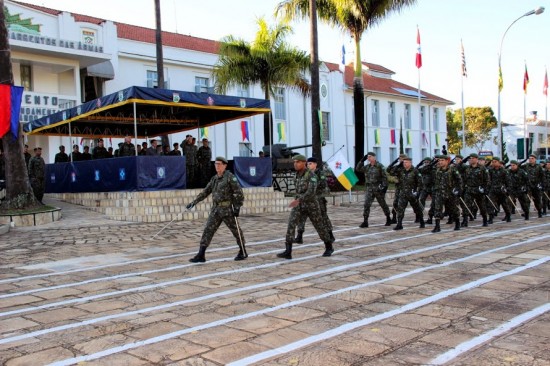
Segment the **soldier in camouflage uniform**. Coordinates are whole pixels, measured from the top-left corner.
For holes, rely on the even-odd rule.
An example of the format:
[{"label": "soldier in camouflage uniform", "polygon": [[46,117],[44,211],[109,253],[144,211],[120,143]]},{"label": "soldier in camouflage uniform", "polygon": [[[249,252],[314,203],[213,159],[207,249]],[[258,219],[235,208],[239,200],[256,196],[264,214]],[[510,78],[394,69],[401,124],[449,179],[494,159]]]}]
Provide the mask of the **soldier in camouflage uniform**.
[{"label": "soldier in camouflage uniform", "polygon": [[401,188],[401,182],[399,181],[400,171],[403,170],[403,159],[408,156],[405,154],[400,154],[398,158],[391,163],[386,170],[387,173],[390,173],[390,169],[393,169],[393,175],[397,177],[397,182],[396,180],[395,186],[394,199],[392,205],[392,216],[391,223],[397,223],[397,215],[398,211],[397,210],[400,190]]},{"label": "soldier in camouflage uniform", "polygon": [[28,172],[29,178],[33,192],[37,200],[42,204],[42,200],[44,195],[45,189],[45,179],[46,169],[44,159],[41,157],[42,149],[38,147],[34,149],[35,156],[29,160]]},{"label": "soldier in camouflage uniform", "polygon": [[209,146],[207,138],[203,138],[202,141],[203,146],[199,147],[197,153],[196,158],[198,166],[199,179],[198,180],[201,187],[205,186],[211,177],[211,164],[212,152]]},{"label": "soldier in camouflage uniform", "polygon": [[468,226],[468,216],[472,213],[476,212],[476,207],[479,207],[483,222],[482,226],[488,226],[488,220],[485,202],[485,194],[488,192],[490,183],[489,178],[489,174],[486,168],[479,164],[478,154],[472,153],[466,158],[470,160],[468,165],[462,165],[464,173],[463,172],[464,194],[464,203],[468,206],[463,208],[463,221],[461,226],[466,227]]},{"label": "soldier in camouflage uniform", "polygon": [[[327,212],[327,201],[324,195],[330,193],[330,190],[328,186],[326,172],[321,168],[317,170],[317,159],[313,157],[307,158],[307,168],[317,176],[318,182],[316,193],[320,208],[324,226],[328,229],[331,240],[335,240],[333,233],[333,227]],[[297,227],[297,235],[293,242],[299,244],[303,243],[303,235],[305,228],[305,224],[307,217],[303,216]]]},{"label": "soldier in camouflage uniform", "polygon": [[438,155],[438,168],[435,175],[434,186],[434,199],[434,208],[435,226],[432,232],[441,232],[440,221],[443,217],[443,208],[445,206],[449,213],[450,217],[454,220],[455,224],[454,230],[460,230],[460,215],[458,207],[458,198],[461,194],[462,180],[460,174],[456,168],[450,166],[450,158],[446,155]]},{"label": "soldier in camouflage uniform", "polygon": [[[505,216],[502,221],[511,222],[511,213],[508,202],[509,200],[507,196],[510,184],[510,180],[508,172],[502,165],[499,157],[493,157],[491,164],[491,169],[489,170],[491,186],[490,185],[489,197],[490,201],[498,208],[501,204],[505,212]],[[488,223],[492,225],[494,216],[497,214],[497,210],[493,207],[490,211]]]},{"label": "soldier in camouflage uniform", "polygon": [[398,178],[401,184],[398,196],[397,217],[397,224],[394,230],[402,230],[403,228],[402,223],[407,205],[410,203],[417,218],[419,218],[420,228],[424,228],[423,210],[419,203],[418,197],[423,188],[422,177],[418,170],[412,166],[411,157],[406,157],[402,159],[402,168],[397,167],[393,167],[389,170],[389,174]]},{"label": "soldier in camouflage uniform", "polygon": [[196,157],[198,148],[192,142],[193,138],[191,135],[187,135],[185,140],[181,144],[183,150],[183,154],[186,158],[187,185],[187,188],[194,188],[196,185],[196,173],[195,175],[197,163]]},{"label": "soldier in camouflage uniform", "polygon": [[547,214],[547,210],[550,210],[550,159],[547,159],[545,163],[545,167],[544,171],[545,175],[545,189],[543,193],[543,214],[545,215]]},{"label": "soldier in camouflage uniform", "polygon": [[510,198],[518,200],[523,211],[523,215],[525,220],[529,220],[530,201],[527,195],[529,183],[527,172],[523,169],[519,169],[519,163],[515,160],[510,161],[510,168],[509,172],[510,180]]},{"label": "soldier in camouflage uniform", "polygon": [[[376,161],[376,154],[373,152],[369,152],[357,163],[356,170],[365,174],[365,183],[366,187],[365,196],[364,209],[363,214],[364,220],[358,227],[364,228],[368,228],[368,220],[370,213],[370,208],[375,198],[380,205],[387,219],[385,226],[390,226],[392,222],[390,215],[390,211],[386,202],[385,201],[385,194],[388,187],[387,175],[383,165]],[[368,159],[369,163],[370,164],[364,165],[364,161]]]},{"label": "soldier in camouflage uniform", "polygon": [[541,167],[536,161],[536,157],[533,153],[529,157],[528,163],[521,167],[526,170],[529,180],[529,193],[534,203],[535,207],[538,212],[538,218],[542,217],[542,198],[543,194],[544,186],[545,175]]},{"label": "soldier in camouflage uniform", "polygon": [[434,209],[433,190],[433,186],[435,178],[436,166],[438,160],[434,158],[433,160],[429,157],[425,157],[421,163],[417,168],[421,174],[422,178],[423,188],[420,194],[419,199],[419,203],[424,210],[426,204],[426,200],[429,195],[431,199],[428,213],[428,220],[424,223],[429,224],[433,224]]},{"label": "soldier in camouflage uniform", "polygon": [[248,257],[245,247],[245,240],[241,228],[237,224],[237,218],[244,200],[244,195],[241,187],[238,182],[236,177],[230,172],[226,170],[228,162],[224,157],[216,157],[215,166],[217,174],[212,178],[204,190],[190,203],[185,208],[190,209],[203,200],[212,194],[212,207],[201,238],[199,251],[197,255],[189,260],[194,263],[201,262],[205,262],[205,252],[219,226],[224,222],[236,239],[239,244],[240,249],[235,259],[237,261],[246,259]]},{"label": "soldier in camouflage uniform", "polygon": [[292,245],[295,235],[296,226],[305,218],[309,218],[318,234],[325,244],[325,250],[322,256],[325,257],[331,256],[334,251],[332,244],[335,240],[330,237],[327,227],[324,224],[316,194],[318,183],[317,175],[306,168],[306,157],[302,155],[297,155],[293,157],[296,174],[294,184],[296,188],[295,200],[291,204],[292,209],[290,213],[285,241],[285,251],[276,255],[277,257],[287,259],[292,259]]},{"label": "soldier in camouflage uniform", "polygon": [[130,141],[132,140],[130,136],[126,136],[122,145],[120,145],[118,156],[121,157],[135,156],[136,154],[135,147],[133,143]]}]

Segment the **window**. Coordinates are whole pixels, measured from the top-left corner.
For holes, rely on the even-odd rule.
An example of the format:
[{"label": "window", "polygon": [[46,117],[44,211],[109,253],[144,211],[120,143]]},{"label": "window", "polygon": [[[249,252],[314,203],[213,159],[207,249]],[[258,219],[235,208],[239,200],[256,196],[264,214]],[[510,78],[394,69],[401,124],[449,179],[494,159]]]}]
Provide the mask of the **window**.
[{"label": "window", "polygon": [[405,153],[409,158],[413,159],[413,152],[412,148],[405,148]]},{"label": "window", "polygon": [[433,130],[435,131],[439,131],[439,108],[434,108],[433,111]]},{"label": "window", "polygon": [[544,134],[540,133],[538,135],[538,141],[539,145],[543,144],[544,138]]},{"label": "window", "polygon": [[285,89],[279,87],[275,89],[275,93],[274,97],[275,101],[274,106],[274,118],[277,119],[282,120],[286,120],[285,96]]},{"label": "window", "polygon": [[32,69],[30,65],[20,65],[20,70],[21,84],[26,92],[27,91],[31,91],[33,90],[32,85]]},{"label": "window", "polygon": [[397,148],[393,147],[391,148],[390,149],[390,161],[392,161],[393,162],[396,158],[397,160],[398,155],[397,154]]},{"label": "window", "polygon": [[236,96],[241,97],[248,98],[249,96],[249,90],[248,86],[239,85],[237,88],[237,92]]},{"label": "window", "polygon": [[373,99],[371,104],[372,106],[372,126],[380,126],[379,109],[379,101],[374,99]]},{"label": "window", "polygon": [[158,87],[158,75],[156,71],[148,70],[147,71],[147,87],[154,88]]},{"label": "window", "polygon": [[395,112],[395,102],[388,102],[388,126],[394,128],[396,127]]},{"label": "window", "polygon": [[425,110],[425,106],[421,106],[420,110],[421,120],[421,130],[424,131],[426,130],[426,119]]},{"label": "window", "polygon": [[201,77],[195,77],[195,92],[198,93],[206,93],[210,92],[209,87],[209,78]]},{"label": "window", "polygon": [[379,147],[375,147],[373,148],[375,155],[376,153],[377,160],[381,161],[381,148]]},{"label": "window", "polygon": [[441,154],[441,150],[439,149],[434,149],[434,156],[437,155]]},{"label": "window", "polygon": [[331,117],[329,112],[322,112],[322,124],[321,122],[322,129],[321,133],[322,139],[322,141],[331,141],[331,121],[330,117]]},{"label": "window", "polygon": [[411,105],[409,104],[405,104],[404,117],[405,119],[404,124],[405,122],[404,128],[407,129],[411,129]]}]

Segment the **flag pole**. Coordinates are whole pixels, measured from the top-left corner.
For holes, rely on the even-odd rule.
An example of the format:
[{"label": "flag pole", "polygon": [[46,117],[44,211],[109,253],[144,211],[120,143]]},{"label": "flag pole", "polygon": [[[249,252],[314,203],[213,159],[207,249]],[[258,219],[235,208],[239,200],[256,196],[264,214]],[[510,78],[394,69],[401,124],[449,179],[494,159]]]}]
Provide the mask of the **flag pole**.
[{"label": "flag pole", "polygon": [[549,151],[550,139],[549,137],[550,135],[548,127],[548,85],[547,70],[545,66],[545,77],[543,89],[543,92],[545,96],[545,121],[547,133],[546,140],[546,156],[547,162],[550,158],[548,155]]},{"label": "flag pole", "polygon": [[524,91],[524,123],[523,127],[524,143],[524,157],[522,158],[526,159],[527,158],[528,148],[527,143],[527,125],[526,104],[526,98],[527,92],[528,76],[526,62],[525,63],[524,83],[523,87]]},{"label": "flag pole", "polygon": [[[417,47],[416,64],[418,75],[418,91],[417,95],[418,99],[418,103],[419,123],[419,127],[421,128],[421,103],[420,76],[420,69],[422,65],[421,54],[421,47],[419,29],[417,24]],[[419,145],[422,146],[422,143]]]},{"label": "flag pole", "polygon": [[[465,57],[463,45],[461,39],[461,45],[462,67],[461,88],[461,93],[462,115],[462,149],[460,150],[465,150],[466,146],[465,131],[465,118],[464,97],[464,89],[463,85],[464,81],[464,77],[466,76],[466,72]],[[464,151],[461,151],[462,154],[464,154]]]}]

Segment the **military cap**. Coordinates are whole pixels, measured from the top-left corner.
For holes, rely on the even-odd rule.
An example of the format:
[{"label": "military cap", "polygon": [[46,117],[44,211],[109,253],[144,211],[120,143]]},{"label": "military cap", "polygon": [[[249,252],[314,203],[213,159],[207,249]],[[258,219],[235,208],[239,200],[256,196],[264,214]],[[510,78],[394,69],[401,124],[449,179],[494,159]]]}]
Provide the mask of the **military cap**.
[{"label": "military cap", "polygon": [[530,154],[529,157],[532,157],[536,159],[536,155],[534,154]]},{"label": "military cap", "polygon": [[403,161],[408,160],[408,161],[412,161],[412,159],[408,156],[404,156],[406,157],[402,158]]},{"label": "military cap", "polygon": [[307,159],[308,164],[309,162],[316,163],[318,162],[316,158],[315,157],[311,157]]},{"label": "military cap", "polygon": [[438,157],[438,159],[449,159],[449,156],[445,154],[440,154]]},{"label": "military cap", "polygon": [[501,161],[500,157],[496,156],[494,156],[493,155],[492,160]]},{"label": "military cap", "polygon": [[518,165],[518,161],[516,160],[512,160],[511,159],[510,164]]},{"label": "military cap", "polygon": [[367,156],[371,156],[376,157],[376,154],[374,152],[370,151],[367,153]]},{"label": "military cap", "polygon": [[400,154],[399,157],[400,159],[404,159],[408,157],[406,154]]},{"label": "military cap", "polygon": [[304,155],[298,154],[300,155],[294,155],[292,159],[296,161],[301,161],[306,162],[307,160],[307,159]]},{"label": "military cap", "polygon": [[481,156],[480,155],[479,160],[485,160],[487,159],[483,156]]},{"label": "military cap", "polygon": [[425,157],[424,156],[423,161],[430,161],[433,160],[429,157]]},{"label": "military cap", "polygon": [[474,153],[472,153],[468,156],[470,156],[470,158],[479,158],[478,154]]},{"label": "military cap", "polygon": [[41,147],[37,147],[32,150],[36,152],[36,151],[40,151],[43,149]]},{"label": "military cap", "polygon": [[227,159],[223,157],[219,156],[218,155],[215,159],[215,161],[219,161],[227,165],[228,163]]},{"label": "military cap", "polygon": [[457,154],[456,156],[455,154],[455,158],[463,159],[463,156],[461,154]]}]

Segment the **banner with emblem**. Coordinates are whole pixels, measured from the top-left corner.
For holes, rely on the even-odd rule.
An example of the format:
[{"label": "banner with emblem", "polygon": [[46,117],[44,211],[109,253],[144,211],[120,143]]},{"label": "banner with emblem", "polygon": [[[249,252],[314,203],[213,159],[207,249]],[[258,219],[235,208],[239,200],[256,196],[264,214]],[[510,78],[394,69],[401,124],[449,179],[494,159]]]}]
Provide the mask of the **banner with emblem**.
[{"label": "banner with emblem", "polygon": [[341,151],[337,151],[327,162],[328,165],[340,183],[346,190],[350,190],[358,181],[358,179],[354,172],[353,168],[351,167]]}]

